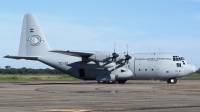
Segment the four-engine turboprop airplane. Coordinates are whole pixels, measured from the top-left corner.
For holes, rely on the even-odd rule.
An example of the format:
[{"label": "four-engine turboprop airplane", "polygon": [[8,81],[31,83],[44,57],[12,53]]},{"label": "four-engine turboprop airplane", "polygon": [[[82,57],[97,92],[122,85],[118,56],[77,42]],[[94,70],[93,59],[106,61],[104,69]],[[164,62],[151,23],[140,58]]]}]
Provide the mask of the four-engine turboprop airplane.
[{"label": "four-engine turboprop airplane", "polygon": [[120,54],[107,52],[98,51],[96,52],[85,52],[65,50],[51,50],[43,33],[33,13],[27,13],[24,17],[23,22],[20,41],[18,56],[4,56],[4,58],[21,59],[32,60],[36,60],[48,65],[74,77],[85,80],[96,80],[100,83],[110,83],[110,82],[122,84],[129,80],[157,80],[166,81],[171,84],[175,84],[177,82],[177,78],[188,75],[196,71],[195,66],[188,64],[185,59],[181,56],[176,54],[168,53],[149,53],[127,54],[123,54],[125,53]]}]

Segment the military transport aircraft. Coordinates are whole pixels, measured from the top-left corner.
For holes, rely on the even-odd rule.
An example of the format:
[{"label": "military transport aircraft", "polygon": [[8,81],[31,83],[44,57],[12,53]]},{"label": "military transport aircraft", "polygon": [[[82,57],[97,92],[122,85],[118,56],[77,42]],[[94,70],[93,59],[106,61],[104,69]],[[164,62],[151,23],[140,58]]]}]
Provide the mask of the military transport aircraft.
[{"label": "military transport aircraft", "polygon": [[24,17],[22,27],[20,42],[18,56],[4,56],[4,58],[21,59],[32,60],[36,60],[48,65],[74,77],[85,80],[96,80],[100,83],[115,83],[124,84],[128,80],[156,80],[167,81],[168,84],[174,84],[177,82],[177,78],[188,75],[196,71],[195,66],[188,64],[185,59],[181,56],[176,54],[168,53],[139,53],[129,54],[128,53],[117,54],[114,49],[114,53],[98,51],[94,52],[85,52],[65,50],[51,50],[45,37],[39,25],[35,16],[31,13],[27,13]]}]

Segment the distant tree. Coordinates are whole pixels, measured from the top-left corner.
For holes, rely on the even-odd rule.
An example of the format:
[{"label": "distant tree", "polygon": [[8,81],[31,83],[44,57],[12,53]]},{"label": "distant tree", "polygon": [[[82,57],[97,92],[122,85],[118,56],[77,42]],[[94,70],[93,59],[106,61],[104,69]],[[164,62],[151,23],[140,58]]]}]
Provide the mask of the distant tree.
[{"label": "distant tree", "polygon": [[60,70],[45,68],[47,69],[36,69],[21,67],[23,68],[17,68],[19,69],[14,68],[6,69],[0,69],[0,74],[36,74],[34,75],[39,74],[52,74],[50,75],[59,74],[63,74],[65,73],[58,71]]},{"label": "distant tree", "polygon": [[196,72],[196,73],[200,73],[200,69],[199,68]]},{"label": "distant tree", "polygon": [[5,66],[5,69],[10,69],[12,67],[10,66]]}]

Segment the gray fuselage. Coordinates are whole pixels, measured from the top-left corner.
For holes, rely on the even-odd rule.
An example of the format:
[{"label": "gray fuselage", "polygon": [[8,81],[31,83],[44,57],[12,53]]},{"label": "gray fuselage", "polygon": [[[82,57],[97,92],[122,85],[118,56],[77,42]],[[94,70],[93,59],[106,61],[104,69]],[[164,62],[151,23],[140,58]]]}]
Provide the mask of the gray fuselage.
[{"label": "gray fuselage", "polygon": [[[104,62],[99,62],[94,60],[92,61],[87,59],[59,54],[55,55],[56,54],[52,54],[48,56],[39,57],[38,60],[46,64],[64,72],[74,77],[86,80],[104,80],[108,81],[119,80],[152,80],[166,80],[170,78],[175,78],[184,76],[194,72],[196,70],[194,66],[189,64],[185,61],[183,57],[170,53],[139,53],[135,54],[129,54],[133,57],[130,59],[128,64],[123,61],[120,61],[120,55],[119,57],[116,65],[112,67],[107,67],[99,66],[109,62],[108,61]],[[97,53],[104,54],[106,53],[99,52]],[[102,54],[102,57],[99,57],[105,59]],[[110,53],[108,53],[107,58],[109,54]]]}]

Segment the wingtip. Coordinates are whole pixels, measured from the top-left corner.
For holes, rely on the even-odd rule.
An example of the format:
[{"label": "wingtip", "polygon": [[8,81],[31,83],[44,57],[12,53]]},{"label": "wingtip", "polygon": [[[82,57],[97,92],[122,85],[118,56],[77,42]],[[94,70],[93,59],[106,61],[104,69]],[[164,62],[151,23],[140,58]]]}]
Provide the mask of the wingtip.
[{"label": "wingtip", "polygon": [[2,58],[8,58],[10,56],[8,55],[7,55]]}]

